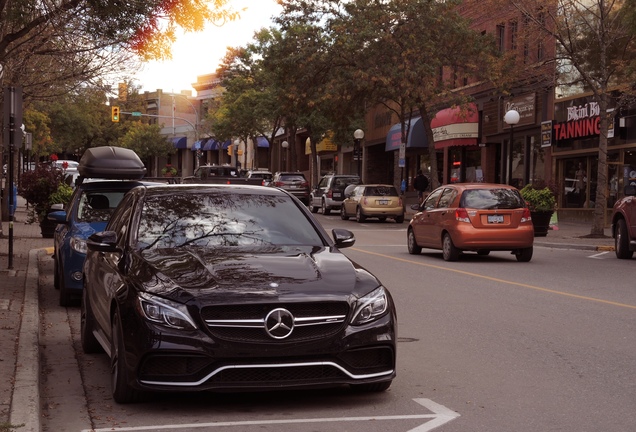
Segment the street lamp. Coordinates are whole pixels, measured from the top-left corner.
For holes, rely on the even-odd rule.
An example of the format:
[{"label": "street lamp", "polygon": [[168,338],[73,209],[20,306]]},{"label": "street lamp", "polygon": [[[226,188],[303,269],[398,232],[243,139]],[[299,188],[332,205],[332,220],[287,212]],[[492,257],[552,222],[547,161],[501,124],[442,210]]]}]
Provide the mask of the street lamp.
[{"label": "street lamp", "polygon": [[357,174],[361,179],[361,166],[362,158],[361,141],[364,137],[364,131],[361,129],[357,129],[354,133],[354,144],[355,142],[354,151],[354,161],[357,157]]},{"label": "street lamp", "polygon": [[284,150],[283,155],[283,171],[286,171],[287,169],[287,150],[289,146],[288,140],[287,142],[286,140],[281,142],[281,146]]},{"label": "street lamp", "polygon": [[[510,126],[510,136],[508,148],[509,148],[508,156],[507,161],[508,161],[507,172],[504,176],[504,183],[510,184],[512,175],[512,163],[513,149],[514,129],[514,125],[518,124],[520,120],[520,115],[516,110],[512,109],[512,110],[507,111],[504,117],[504,122]],[[503,159],[504,163],[506,162],[505,156]]]}]

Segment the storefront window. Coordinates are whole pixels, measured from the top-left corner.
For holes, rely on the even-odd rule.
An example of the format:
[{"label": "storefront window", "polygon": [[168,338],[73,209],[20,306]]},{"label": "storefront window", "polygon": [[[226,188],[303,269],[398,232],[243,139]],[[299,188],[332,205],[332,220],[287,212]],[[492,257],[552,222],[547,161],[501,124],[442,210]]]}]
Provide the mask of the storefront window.
[{"label": "storefront window", "polygon": [[481,165],[481,148],[477,147],[465,147],[457,146],[449,149],[449,157],[450,165],[449,169],[450,175],[450,183],[465,182],[484,182],[484,177]]},{"label": "storefront window", "polygon": [[588,186],[587,165],[587,157],[566,159],[562,161],[562,171],[563,175],[560,184],[560,190],[563,194],[562,202],[561,206],[565,208],[583,208],[588,197],[587,190]]}]

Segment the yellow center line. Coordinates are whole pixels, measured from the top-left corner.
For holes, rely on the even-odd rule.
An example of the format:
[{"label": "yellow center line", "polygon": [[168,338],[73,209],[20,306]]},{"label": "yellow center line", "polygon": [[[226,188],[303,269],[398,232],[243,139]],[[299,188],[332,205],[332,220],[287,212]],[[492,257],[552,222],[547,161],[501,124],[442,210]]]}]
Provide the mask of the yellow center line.
[{"label": "yellow center line", "polygon": [[355,248],[350,249],[363,253],[389,259],[445,271],[453,272],[455,273],[501,283],[530,289],[577,299],[589,301],[636,310],[636,305],[627,304],[574,294],[522,283],[492,277],[466,271],[430,264],[420,262],[408,259],[401,258]]}]

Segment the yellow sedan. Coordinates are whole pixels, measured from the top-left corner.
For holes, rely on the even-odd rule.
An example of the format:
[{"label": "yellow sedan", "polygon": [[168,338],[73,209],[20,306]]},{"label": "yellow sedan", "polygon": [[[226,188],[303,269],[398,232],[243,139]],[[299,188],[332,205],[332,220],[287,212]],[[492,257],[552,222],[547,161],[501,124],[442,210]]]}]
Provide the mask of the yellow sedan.
[{"label": "yellow sedan", "polygon": [[355,217],[360,224],[370,218],[376,218],[383,222],[388,218],[394,219],[396,223],[404,223],[404,208],[402,200],[394,186],[382,184],[370,184],[368,185],[358,185],[351,191],[347,194],[345,199],[341,208],[341,219],[347,220],[351,217]]}]

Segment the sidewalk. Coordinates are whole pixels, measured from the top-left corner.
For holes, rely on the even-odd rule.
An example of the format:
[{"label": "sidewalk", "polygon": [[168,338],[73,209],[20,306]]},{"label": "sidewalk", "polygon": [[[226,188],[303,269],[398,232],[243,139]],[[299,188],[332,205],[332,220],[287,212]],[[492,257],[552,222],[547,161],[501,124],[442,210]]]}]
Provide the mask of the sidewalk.
[{"label": "sidewalk", "polygon": [[38,338],[39,329],[38,300],[38,259],[50,259],[47,253],[52,253],[53,240],[42,238],[39,225],[35,224],[27,225],[26,202],[18,196],[15,218],[13,225],[13,265],[9,270],[9,222],[2,222],[2,235],[0,239],[0,347],[0,375],[5,377],[0,383],[0,425],[6,426],[9,431],[40,432],[39,408],[39,379]]},{"label": "sidewalk", "polygon": [[[9,222],[2,222],[2,237],[0,237],[0,347],[0,376],[12,378],[0,380],[0,425],[12,425],[6,430],[24,432],[40,432],[39,381],[39,358],[38,261],[51,259],[53,240],[42,238],[38,224],[26,225],[26,202],[18,196],[18,205],[13,226],[13,269],[8,269]],[[609,234],[609,229],[605,230],[606,238],[598,239],[584,238],[590,231],[590,225],[568,223],[558,224],[558,230],[551,230],[546,237],[535,237],[535,245],[541,247],[611,251],[614,247],[614,241]],[[415,212],[411,210],[408,202],[406,218],[408,221]]]}]

